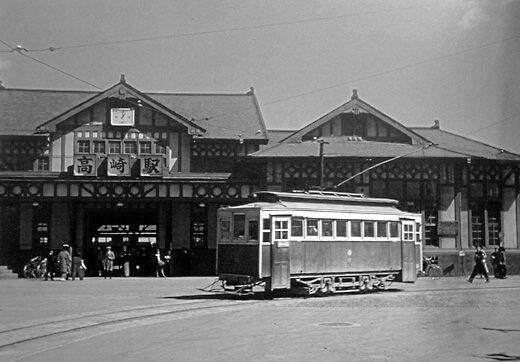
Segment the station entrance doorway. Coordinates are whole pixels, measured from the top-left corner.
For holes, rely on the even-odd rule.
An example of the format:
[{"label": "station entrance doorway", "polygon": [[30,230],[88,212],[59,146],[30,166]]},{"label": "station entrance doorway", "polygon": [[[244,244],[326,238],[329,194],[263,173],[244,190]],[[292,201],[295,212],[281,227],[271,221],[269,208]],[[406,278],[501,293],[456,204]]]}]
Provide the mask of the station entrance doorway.
[{"label": "station entrance doorway", "polygon": [[130,261],[130,276],[146,276],[153,275],[155,271],[154,260],[154,255],[158,239],[158,209],[151,206],[144,208],[126,208],[94,209],[88,210],[88,245],[85,245],[85,255],[87,266],[87,275],[94,276],[99,276],[103,268],[102,261],[108,245],[110,245],[116,256],[114,263],[114,276],[122,276],[125,259]]}]

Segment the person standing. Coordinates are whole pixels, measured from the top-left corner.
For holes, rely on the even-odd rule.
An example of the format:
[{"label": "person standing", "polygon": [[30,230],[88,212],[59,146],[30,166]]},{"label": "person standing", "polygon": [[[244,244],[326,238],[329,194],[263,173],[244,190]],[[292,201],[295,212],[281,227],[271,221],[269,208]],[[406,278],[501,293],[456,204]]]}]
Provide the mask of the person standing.
[{"label": "person standing", "polygon": [[104,279],[108,278],[106,277],[108,276],[112,280],[113,264],[115,257],[115,255],[111,248],[111,246],[107,246],[107,250],[105,254],[104,263],[103,261],[104,267]]},{"label": "person standing", "polygon": [[63,244],[62,249],[58,255],[57,260],[61,275],[60,281],[61,280],[62,281],[66,280],[71,272],[71,267],[72,259],[70,254],[68,250],[69,249],[69,245],[67,244]]},{"label": "person standing", "polygon": [[156,270],[156,277],[165,277],[164,269],[165,263],[162,259],[161,256],[160,251],[161,250],[157,249],[155,254]]},{"label": "person standing", "polygon": [[498,278],[503,279],[507,278],[506,273],[507,275],[506,260],[505,249],[502,245],[498,248],[497,261],[497,267],[498,271],[497,275]]},{"label": "person standing", "polygon": [[485,252],[480,245],[477,245],[475,254],[474,258],[475,264],[472,272],[468,280],[467,281],[471,283],[477,274],[481,274],[485,277],[486,281],[484,282],[488,283],[489,281],[489,277],[487,272],[486,261],[486,254]]},{"label": "person standing", "polygon": [[45,280],[47,280],[50,278],[53,282],[54,278],[55,267],[54,252],[51,250],[50,250],[47,257],[46,268],[46,272],[44,276]]},{"label": "person standing", "polygon": [[125,277],[129,277],[130,275],[130,264],[131,254],[128,250],[126,245],[123,246],[122,257],[123,263],[124,275]]},{"label": "person standing", "polygon": [[77,255],[73,257],[72,262],[72,280],[75,280],[75,277],[77,277],[81,280],[83,280],[85,273],[86,269],[87,269],[82,258],[82,254],[78,250]]}]

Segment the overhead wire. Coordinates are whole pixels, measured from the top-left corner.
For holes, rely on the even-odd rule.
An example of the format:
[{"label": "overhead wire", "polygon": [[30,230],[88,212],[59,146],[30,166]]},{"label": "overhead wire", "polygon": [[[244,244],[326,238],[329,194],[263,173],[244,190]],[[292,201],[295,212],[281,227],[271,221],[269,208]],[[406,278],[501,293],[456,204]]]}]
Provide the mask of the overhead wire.
[{"label": "overhead wire", "polygon": [[[96,42],[76,44],[60,46],[52,46],[43,48],[27,49],[23,48],[28,52],[36,52],[64,50],[69,49],[93,47],[110,45],[125,44],[160,40],[180,38],[214,34],[249,30],[262,29],[287,25],[291,25],[325,21],[358,16],[388,13],[427,7],[428,6],[409,6],[397,8],[360,12],[324,17],[320,17],[305,19],[280,22],[229,28],[172,34],[138,38]],[[17,50],[15,49],[11,47],[12,50]]]}]

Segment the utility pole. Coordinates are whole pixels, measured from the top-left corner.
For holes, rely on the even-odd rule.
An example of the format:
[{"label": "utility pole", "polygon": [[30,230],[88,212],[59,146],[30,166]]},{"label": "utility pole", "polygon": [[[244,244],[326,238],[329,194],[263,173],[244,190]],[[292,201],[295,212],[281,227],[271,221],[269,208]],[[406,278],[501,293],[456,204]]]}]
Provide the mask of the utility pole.
[{"label": "utility pole", "polygon": [[320,182],[319,186],[322,191],[324,190],[325,186],[325,181],[324,183],[325,175],[325,168],[324,149],[324,145],[329,143],[322,139],[318,139],[317,141],[320,145],[319,149],[320,167],[320,172],[319,176],[320,178]]}]

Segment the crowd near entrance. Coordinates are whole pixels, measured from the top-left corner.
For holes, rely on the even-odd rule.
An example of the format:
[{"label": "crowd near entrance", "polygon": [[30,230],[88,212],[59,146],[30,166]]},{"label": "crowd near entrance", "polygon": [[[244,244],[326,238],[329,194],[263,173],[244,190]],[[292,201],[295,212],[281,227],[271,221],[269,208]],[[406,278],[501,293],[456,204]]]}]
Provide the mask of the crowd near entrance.
[{"label": "crowd near entrance", "polygon": [[[156,271],[157,258],[155,254],[158,248],[158,209],[140,209],[92,210],[89,214],[89,224],[87,242],[84,247],[87,266],[87,276],[102,276],[103,261],[108,245],[115,254],[113,276],[125,276],[125,262],[128,276],[154,276]],[[160,250],[164,257],[168,250]],[[167,275],[170,270],[166,267]]]}]

